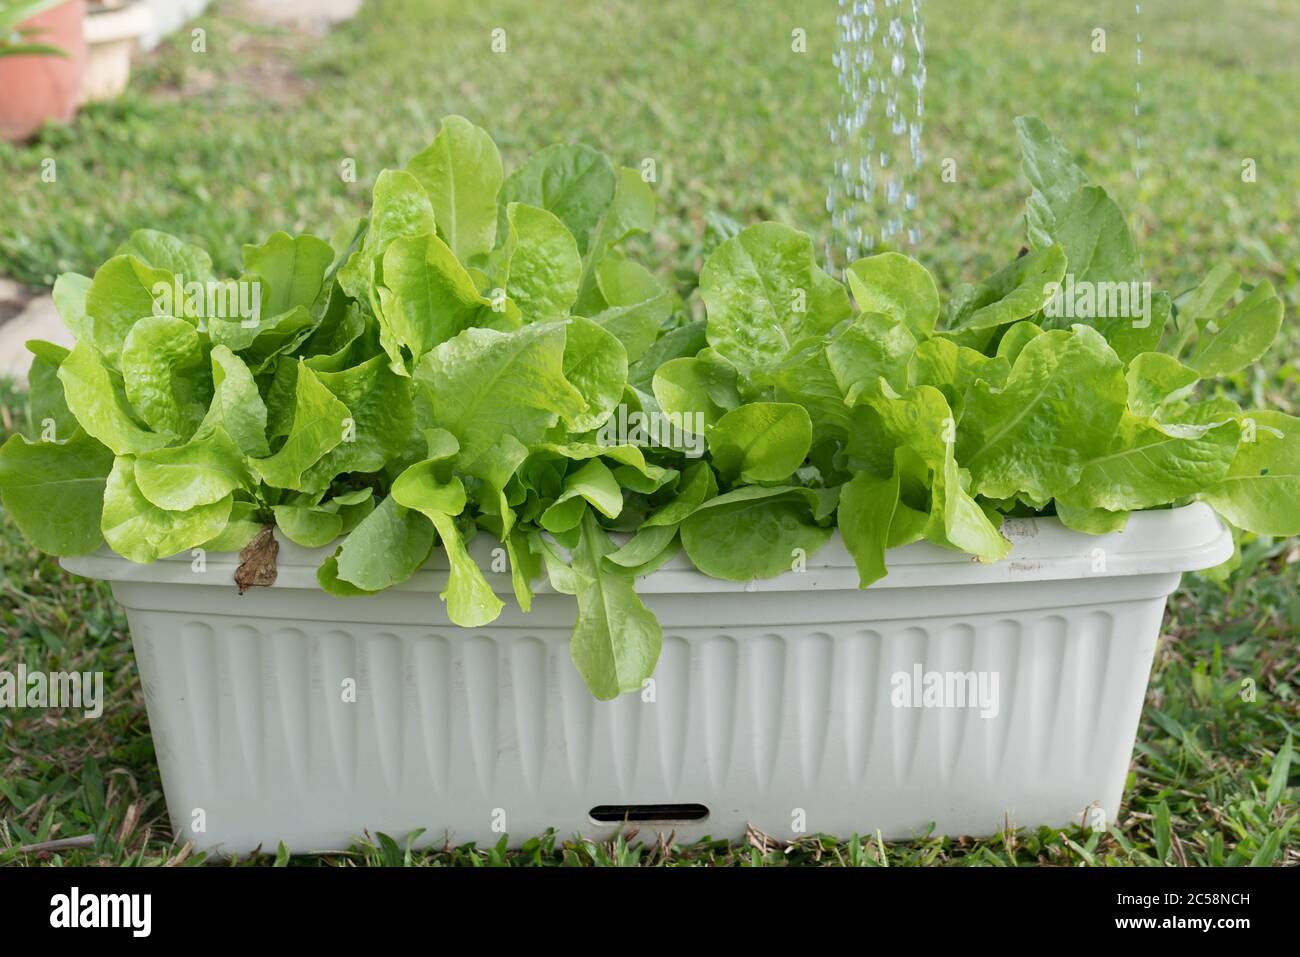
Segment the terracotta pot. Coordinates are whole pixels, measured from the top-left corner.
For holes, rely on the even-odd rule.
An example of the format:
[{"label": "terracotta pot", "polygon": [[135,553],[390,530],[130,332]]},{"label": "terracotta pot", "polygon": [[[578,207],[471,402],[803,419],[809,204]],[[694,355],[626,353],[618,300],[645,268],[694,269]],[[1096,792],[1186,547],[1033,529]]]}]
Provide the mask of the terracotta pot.
[{"label": "terracotta pot", "polygon": [[23,22],[22,28],[37,28],[42,31],[31,38],[31,42],[56,45],[69,53],[67,58],[45,55],[0,57],[0,139],[14,141],[29,138],[48,120],[66,122],[74,116],[80,103],[86,53],[83,35],[84,0],[70,0]]}]

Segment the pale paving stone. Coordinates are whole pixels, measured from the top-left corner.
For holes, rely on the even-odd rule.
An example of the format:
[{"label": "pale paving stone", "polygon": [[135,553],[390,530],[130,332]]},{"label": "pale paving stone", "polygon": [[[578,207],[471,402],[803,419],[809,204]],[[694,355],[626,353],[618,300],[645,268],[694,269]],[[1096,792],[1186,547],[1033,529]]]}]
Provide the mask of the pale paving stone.
[{"label": "pale paving stone", "polygon": [[264,22],[306,30],[310,32],[323,33],[336,24],[352,18],[360,9],[363,0],[247,0],[245,7],[256,17]]},{"label": "pale paving stone", "polygon": [[71,332],[61,320],[49,294],[31,300],[22,313],[0,326],[0,376],[11,378],[21,385],[25,385],[31,356],[25,347],[25,342],[32,339],[43,339],[71,348],[75,341]]}]

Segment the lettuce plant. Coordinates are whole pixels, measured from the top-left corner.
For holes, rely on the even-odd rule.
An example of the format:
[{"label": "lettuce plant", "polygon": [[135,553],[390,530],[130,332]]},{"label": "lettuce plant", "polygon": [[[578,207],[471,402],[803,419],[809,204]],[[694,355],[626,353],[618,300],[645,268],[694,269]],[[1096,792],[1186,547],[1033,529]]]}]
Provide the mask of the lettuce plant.
[{"label": "lettuce plant", "polygon": [[[62,275],[53,293],[76,347],[31,342],[31,436],[14,435],[0,451],[0,495],[36,547],[63,556],[108,547],[136,563],[197,549],[243,550],[246,567],[272,568],[275,536],[321,551],[320,587],[339,596],[371,595],[407,579],[441,548],[450,572],[442,600],[453,623],[482,628],[504,607],[465,545],[476,533],[493,538],[525,612],[539,578],[576,599],[573,662],[600,699],[638,688],[658,662],[661,631],[633,584],[681,550],[701,573],[738,582],[780,574],[839,531],[865,586],[887,574],[887,549],[923,539],[992,562],[1008,555],[1002,516],[1055,513],[1067,527],[1092,534],[1122,529],[1129,512],[1204,499],[1233,525],[1263,535],[1300,534],[1300,421],[1276,410],[1244,410],[1205,383],[1259,361],[1278,331],[1283,307],[1266,281],[1249,288],[1226,266],[1175,298],[1144,283],[1124,216],[1035,118],[1017,121],[1028,181],[1027,248],[1003,270],[944,298],[921,263],[890,251],[851,264],[846,286],[816,266],[810,237],[776,222],[754,225],[722,240],[703,266],[698,289],[707,318],[694,321],[669,290],[622,252],[625,240],[653,226],[653,195],[641,177],[584,146],[550,146],[508,176],[487,133],[451,116],[427,150],[376,180],[370,217],[329,242],[281,233],[243,251],[243,274],[216,278],[206,252],[159,232],[138,231],[92,276]],[[239,585],[270,579],[256,570]]]}]

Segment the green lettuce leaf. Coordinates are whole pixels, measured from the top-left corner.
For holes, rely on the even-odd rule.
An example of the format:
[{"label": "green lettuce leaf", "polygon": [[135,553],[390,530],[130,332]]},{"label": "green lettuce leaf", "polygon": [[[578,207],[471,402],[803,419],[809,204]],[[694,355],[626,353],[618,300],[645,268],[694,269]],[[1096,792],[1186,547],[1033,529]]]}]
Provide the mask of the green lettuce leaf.
[{"label": "green lettuce leaf", "polygon": [[968,298],[964,299],[945,333],[955,334],[998,327],[1034,316],[1050,301],[1052,285],[1061,282],[1067,268],[1066,254],[1060,245],[1053,244],[1019,258],[1012,264],[976,286]]},{"label": "green lettuce leaf", "polygon": [[1058,499],[1055,504],[1056,513],[1063,525],[1072,530],[1093,535],[1107,534],[1122,531],[1126,526],[1129,513],[1125,511],[1114,512],[1099,508],[1075,506]]},{"label": "green lettuce leaf", "polygon": [[65,399],[70,410],[84,430],[119,455],[153,450],[168,444],[171,436],[150,432],[133,419],[122,381],[105,366],[91,345],[83,341],[77,343],[58,368],[58,378],[63,383]]},{"label": "green lettuce leaf", "polygon": [[172,511],[185,511],[218,502],[238,489],[250,489],[251,478],[243,453],[224,429],[217,428],[180,446],[174,446],[140,454],[135,458],[134,477],[139,491],[152,505]]},{"label": "green lettuce leaf", "polygon": [[1260,535],[1287,536],[1300,534],[1300,419],[1272,410],[1248,411],[1242,421],[1243,427],[1253,433],[1253,441],[1242,440],[1226,476],[1200,495],[1235,526]]},{"label": "green lettuce leaf", "polygon": [[623,494],[618,482],[607,465],[599,459],[593,458],[578,469],[565,477],[560,493],[542,515],[538,521],[541,526],[549,531],[558,533],[572,530],[578,526],[589,504],[608,518],[615,518],[621,513],[623,506]]},{"label": "green lettuce leaf", "polygon": [[955,419],[943,393],[931,386],[919,386],[900,395],[884,394],[869,401],[877,414],[880,427],[895,442],[894,475],[901,475],[897,448],[910,449],[929,474],[928,483],[931,493],[930,514],[922,532],[932,543],[969,552],[984,561],[996,561],[1010,551],[1010,543],[1005,540],[969,491],[967,481],[954,453]]},{"label": "green lettuce leaf", "polygon": [[86,554],[97,550],[103,541],[100,526],[106,480],[113,466],[113,452],[78,428],[65,441],[33,442],[20,435],[12,435],[0,449],[0,502],[29,541],[43,552],[60,556]]},{"label": "green lettuce leaf", "polygon": [[307,548],[323,547],[338,538],[343,531],[343,520],[340,514],[317,506],[282,504],[272,507],[276,526],[284,536],[294,543]]},{"label": "green lettuce leaf", "polygon": [[1077,484],[1057,498],[1076,508],[1098,508],[1114,512],[1144,509],[1170,503],[1214,485],[1225,476],[1237,450],[1240,434],[1238,423],[1232,420],[1215,424],[1186,424],[1164,423],[1125,412],[1110,451],[1086,464]]},{"label": "green lettuce leaf", "polygon": [[454,517],[464,511],[467,501],[466,491],[459,477],[439,475],[443,463],[455,453],[454,438],[440,455],[438,448],[431,448],[432,458],[408,467],[395,481],[392,488],[392,498],[401,506],[423,515],[431,523],[444,547],[450,570],[447,586],[440,595],[447,605],[449,619],[463,627],[481,627],[496,619],[504,606],[468,553]]},{"label": "green lettuce leaf", "polygon": [[242,250],[244,274],[243,281],[260,283],[260,317],[275,317],[299,307],[311,307],[320,294],[326,272],[335,256],[328,243],[309,235],[293,237],[281,231],[273,233],[262,245],[245,245]]},{"label": "green lettuce leaf", "polygon": [[584,313],[598,310],[598,303],[602,297],[607,304],[613,304],[605,283],[599,279],[599,271],[613,248],[631,236],[650,232],[655,220],[655,208],[653,192],[638,170],[622,167],[616,174],[616,184],[613,197],[602,215],[582,262],[578,303]]},{"label": "green lettuce leaf", "polygon": [[981,381],[969,392],[957,442],[957,459],[971,472],[973,491],[991,498],[1007,498],[1021,493],[1041,505],[1076,484],[1086,462],[1106,453],[1126,404],[1127,385],[1119,359],[1100,335],[1086,326],[1076,326],[1073,333],[1053,330],[1031,340],[1020,353],[1004,388],[998,390]]},{"label": "green lettuce leaf", "polygon": [[217,429],[225,431],[245,455],[252,457],[267,457],[270,453],[267,438],[267,409],[251,373],[242,360],[224,346],[215,346],[210,354],[214,391],[211,403],[196,433],[200,436]]},{"label": "green lettuce leaf", "polygon": [[176,281],[171,271],[151,267],[132,255],[120,255],[110,259],[97,270],[86,295],[85,308],[90,334],[89,340],[79,339],[99,352],[111,368],[117,368],[119,356],[131,327],[142,318],[155,315],[161,289],[173,289]]},{"label": "green lettuce leaf", "polygon": [[885,556],[891,527],[899,499],[900,474],[897,470],[888,478],[881,478],[865,472],[860,472],[841,488],[837,518],[838,527],[846,548],[853,558],[859,574],[860,587],[864,588],[887,574]]},{"label": "green lettuce leaf", "polygon": [[115,552],[133,562],[147,563],[200,546],[214,538],[226,528],[231,513],[233,498],[229,494],[218,501],[182,511],[165,510],[155,505],[142,494],[135,480],[135,462],[131,456],[118,456],[108,477],[103,499],[101,526],[104,539]]},{"label": "green lettuce leaf", "polygon": [[745,486],[706,501],[681,523],[682,544],[692,562],[700,571],[717,578],[739,581],[770,577],[791,569],[800,556],[811,556],[829,539],[832,530],[815,524],[816,493],[804,488]]},{"label": "green lettuce leaf", "polygon": [[991,357],[943,338],[934,338],[918,344],[907,365],[907,385],[913,387],[928,385],[938,389],[944,396],[956,419],[960,420],[964,411],[966,395],[977,381],[984,381],[996,388],[1004,387],[1011,371],[1010,361],[1002,355]]},{"label": "green lettuce leaf", "polygon": [[183,282],[205,282],[213,277],[213,265],[210,255],[200,247],[187,243],[167,233],[150,229],[139,229],[132,232],[128,240],[119,246],[114,256],[131,255],[147,266],[174,275],[180,276]]},{"label": "green lettuce leaf", "polygon": [[591,318],[616,336],[623,344],[630,360],[639,358],[653,345],[673,310],[672,292],[643,266],[619,255],[610,255],[601,262],[596,272],[598,287],[604,302],[603,308],[593,313]]},{"label": "green lettuce leaf", "polygon": [[864,313],[834,335],[825,346],[827,360],[846,404],[855,405],[860,395],[877,390],[880,380],[884,379],[896,390],[906,387],[909,360],[917,346],[917,340],[902,319],[874,313]]},{"label": "green lettuce leaf", "polygon": [[465,263],[492,250],[497,238],[497,197],[503,183],[503,167],[497,147],[487,132],[459,116],[452,115],[443,119],[441,128],[431,145],[408,162],[407,169],[422,185],[431,202],[438,233],[460,261]]},{"label": "green lettuce leaf", "polygon": [[62,273],[55,281],[51,294],[57,311],[65,325],[72,333],[77,341],[93,341],[92,323],[86,311],[89,291],[92,285],[92,278],[74,273]]},{"label": "green lettuce leaf", "polygon": [[714,464],[722,476],[731,481],[739,480],[746,483],[773,482],[785,480],[802,465],[811,445],[812,425],[808,413],[803,406],[789,403],[757,402],[741,406],[723,415],[708,432],[708,441]]},{"label": "green lettuce leaf", "polygon": [[379,355],[361,364],[339,372],[315,372],[316,378],[348,411],[342,430],[343,439],[323,454],[318,461],[306,468],[296,486],[301,491],[322,492],[336,476],[349,472],[376,472],[403,453],[415,431],[415,416],[411,396],[413,387],[410,380],[394,373]]},{"label": "green lettuce leaf", "polygon": [[564,349],[563,376],[586,401],[586,410],[572,417],[573,431],[584,432],[596,428],[606,421],[623,397],[628,371],[627,353],[617,337],[593,321],[578,316],[566,320],[566,339]]},{"label": "green lettuce leaf", "polygon": [[657,562],[670,556],[675,551],[671,547],[677,535],[677,525],[645,525],[632,538],[616,550],[605,556],[605,560],[618,566],[629,574],[640,575],[647,574]]},{"label": "green lettuce leaf", "polygon": [[504,435],[509,434],[526,446],[537,442],[560,416],[571,424],[589,408],[581,395],[563,375],[566,326],[560,323],[539,323],[508,333],[476,328],[469,329],[431,351],[416,368],[415,378],[429,405],[428,419],[422,426],[443,428],[459,441],[461,467],[473,475],[477,464]]},{"label": "green lettuce leaf", "polygon": [[1267,352],[1282,325],[1283,307],[1271,284],[1265,281],[1256,286],[1226,317],[1212,321],[1203,331],[1195,349],[1186,364],[1204,378],[1233,373],[1256,363]]},{"label": "green lettuce leaf", "polygon": [[1043,329],[1039,326],[1030,321],[1021,321],[1013,324],[1004,332],[998,342],[996,356],[1006,360],[1008,364],[1008,375],[1010,365],[1015,363],[1020,353],[1028,342],[1043,333]]},{"label": "green lettuce leaf", "polygon": [[708,312],[707,341],[745,376],[775,371],[785,358],[809,342],[820,338],[851,313],[845,288],[822,271],[815,263],[811,237],[778,223],[763,223],[748,228],[718,246],[701,271],[700,291]]},{"label": "green lettuce leaf", "polygon": [[190,437],[204,418],[212,394],[199,334],[187,321],[167,316],[149,316],[138,321],[130,330],[123,345],[120,358],[125,393],[135,413],[154,431],[174,441],[182,441]]},{"label": "green lettuce leaf", "polygon": [[548,210],[512,202],[507,209],[507,234],[503,245],[494,255],[498,283],[503,285],[506,295],[517,305],[526,323],[567,315],[577,298],[582,264],[576,241],[565,225]]},{"label": "green lettuce leaf", "polygon": [[250,464],[262,481],[274,487],[287,489],[300,488],[308,470],[339,445],[354,431],[355,423],[347,406],[340,402],[314,371],[304,365],[300,359],[297,372],[295,404],[291,430],[281,447],[269,457],[252,460]]},{"label": "green lettuce leaf", "polygon": [[[1036,117],[1018,117],[1016,123],[1022,150],[1024,171],[1033,188],[1025,209],[1030,245],[1039,250],[1058,244],[1064,249],[1068,273],[1074,283],[1140,283],[1141,276],[1135,247],[1123,214],[1104,190],[1091,184],[1069,154]],[[1153,296],[1149,317],[1122,315],[1079,319],[1101,332],[1121,359],[1127,360],[1142,352],[1155,350],[1161,339],[1170,310],[1168,297],[1156,302]],[[1054,324],[1064,326],[1076,320],[1063,317]]]},{"label": "green lettuce leaf", "polygon": [[424,515],[401,506],[393,497],[389,495],[348,536],[328,564],[332,568],[329,577],[344,582],[363,592],[379,591],[408,580],[429,557],[435,541],[435,528]]},{"label": "green lettuce leaf", "polygon": [[580,253],[585,255],[590,247],[592,234],[614,198],[616,187],[616,175],[609,161],[597,151],[584,145],[557,145],[541,150],[507,178],[502,188],[498,214],[497,235],[505,235],[507,211],[510,203],[521,203],[547,210],[560,219],[574,236]]},{"label": "green lettuce leaf", "polygon": [[580,541],[572,556],[572,569],[578,604],[578,615],[571,641],[571,657],[592,694],[600,700],[610,700],[625,692],[639,690],[643,682],[653,674],[661,650],[662,632],[657,620],[636,595],[631,577],[614,570],[604,558],[616,549],[589,510],[582,517]]},{"label": "green lettuce leaf", "polygon": [[846,271],[847,280],[860,312],[884,314],[904,324],[917,340],[927,338],[933,332],[939,312],[939,295],[932,276],[920,263],[900,253],[886,252],[850,264]]},{"label": "green lettuce leaf", "polygon": [[1156,351],[1137,355],[1129,364],[1126,374],[1129,409],[1134,415],[1141,417],[1158,417],[1166,407],[1177,404],[1189,396],[1199,380],[1200,375],[1171,356]]},{"label": "green lettuce leaf", "polygon": [[492,317],[492,301],[480,295],[473,279],[440,238],[431,235],[395,239],[383,256],[383,285],[378,292],[382,306],[381,341],[391,360],[394,370],[404,374],[432,349],[470,327],[489,324]]},{"label": "green lettuce leaf", "polygon": [[376,179],[370,221],[361,247],[354,251],[336,275],[338,283],[352,298],[363,302],[371,301],[371,292],[375,279],[375,265],[381,258],[390,243],[397,238],[427,236],[435,231],[434,211],[428,196],[416,178],[405,171],[384,170]]},{"label": "green lettuce leaf", "polygon": [[43,340],[29,340],[24,344],[33,357],[28,374],[28,434],[33,438],[39,437],[44,441],[57,441],[70,437],[79,427],[76,419],[67,405],[62,384],[58,377],[58,368],[70,352],[66,348]]},{"label": "green lettuce leaf", "polygon": [[668,360],[655,372],[652,382],[654,397],[662,412],[675,417],[672,422],[687,433],[702,434],[717,423],[725,413],[740,405],[735,383],[735,370],[726,363],[695,356]]},{"label": "green lettuce leaf", "polygon": [[259,534],[265,526],[260,509],[254,503],[234,500],[226,524],[217,535],[199,546],[210,552],[239,552]]}]

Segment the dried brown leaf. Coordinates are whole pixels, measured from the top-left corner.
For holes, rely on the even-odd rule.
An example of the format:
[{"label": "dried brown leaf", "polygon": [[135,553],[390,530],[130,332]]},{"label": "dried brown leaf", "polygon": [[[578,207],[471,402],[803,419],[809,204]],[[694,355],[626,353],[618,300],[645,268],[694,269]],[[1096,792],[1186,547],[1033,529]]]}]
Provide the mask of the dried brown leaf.
[{"label": "dried brown leaf", "polygon": [[240,553],[241,563],[235,573],[235,581],[241,595],[250,587],[274,585],[277,577],[278,542],[275,538],[273,526],[267,524],[258,534]]}]

